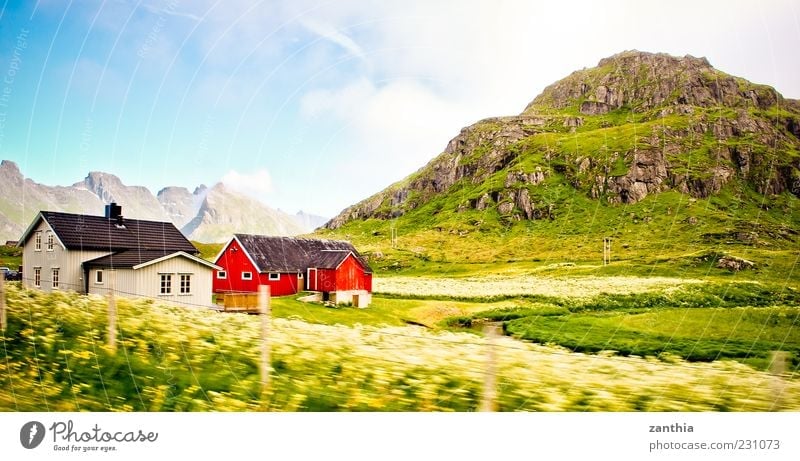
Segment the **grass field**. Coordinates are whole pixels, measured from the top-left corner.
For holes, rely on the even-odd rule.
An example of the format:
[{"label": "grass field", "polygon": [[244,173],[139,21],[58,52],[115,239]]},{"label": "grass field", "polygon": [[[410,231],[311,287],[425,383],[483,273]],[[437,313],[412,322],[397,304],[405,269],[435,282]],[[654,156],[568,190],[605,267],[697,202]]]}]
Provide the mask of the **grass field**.
[{"label": "grass field", "polygon": [[450,300],[389,298],[374,295],[372,304],[366,309],[347,307],[328,307],[318,303],[309,303],[298,301],[292,296],[272,298],[272,313],[277,317],[291,319],[295,319],[318,324],[351,326],[358,325],[387,326],[400,326],[413,324],[437,328],[440,321],[452,316],[464,316],[487,309],[506,309],[516,307],[515,303],[508,301],[500,301],[491,303]]},{"label": "grass field", "polygon": [[787,307],[746,308],[705,308],[665,309],[640,313],[587,313],[558,316],[535,315],[509,321],[506,327],[510,334],[540,343],[555,343],[574,351],[584,352],[614,351],[624,355],[653,356],[670,353],[692,361],[711,361],[723,358],[737,359],[763,368],[768,364],[771,351],[791,352],[795,368],[800,362],[800,309]]},{"label": "grass field", "polygon": [[[414,327],[333,326],[276,318],[270,328],[272,388],[263,398],[259,398],[260,317],[224,314],[209,311],[160,306],[146,301],[119,300],[119,346],[115,354],[106,348],[107,306],[102,298],[66,293],[44,294],[8,284],[9,328],[2,337],[3,358],[0,362],[0,411],[21,411],[225,411],[269,409],[291,411],[365,410],[370,411],[473,411],[479,406],[486,364],[486,338],[471,333],[436,332]],[[737,411],[800,410],[800,382],[790,374],[778,377],[735,362],[688,363],[674,357],[666,361],[640,358],[572,353],[560,347],[541,346],[501,337],[496,341],[498,406],[502,411]],[[408,312],[427,303],[415,299]],[[275,302],[276,311],[295,307]]]},{"label": "grass field", "polygon": [[410,297],[448,297],[458,299],[488,299],[524,296],[538,296],[578,298],[591,298],[601,293],[616,294],[633,294],[668,289],[675,289],[684,285],[702,283],[699,279],[656,277],[633,277],[615,276],[599,277],[595,276],[563,277],[541,276],[506,273],[502,275],[471,276],[454,278],[448,277],[406,277],[402,276],[375,278],[373,287],[375,292]]}]

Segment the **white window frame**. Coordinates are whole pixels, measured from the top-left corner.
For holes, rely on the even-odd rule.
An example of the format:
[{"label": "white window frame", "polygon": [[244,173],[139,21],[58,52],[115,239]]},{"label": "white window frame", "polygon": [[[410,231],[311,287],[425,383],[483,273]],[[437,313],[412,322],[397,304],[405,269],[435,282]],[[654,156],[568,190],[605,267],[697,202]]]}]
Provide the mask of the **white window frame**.
[{"label": "white window frame", "polygon": [[279,281],[281,278],[281,274],[277,272],[270,272],[268,275],[268,280],[271,281]]},{"label": "white window frame", "polygon": [[221,270],[222,271],[217,271],[217,279],[219,280],[223,280],[227,279],[227,271]]},{"label": "white window frame", "polygon": [[38,266],[33,268],[34,270],[34,286],[38,288],[42,287],[41,286],[41,267]]},{"label": "white window frame", "polygon": [[[174,274],[168,273],[159,273],[159,295],[163,296],[167,296],[172,295],[172,275]],[[164,282],[168,282],[165,286]]]},{"label": "white window frame", "polygon": [[[192,294],[191,289],[191,279],[192,273],[180,273],[179,276],[179,294],[185,296]],[[186,291],[183,290],[185,286]],[[184,277],[186,278],[184,281]]]},{"label": "white window frame", "polygon": [[56,268],[51,268],[51,278],[52,288],[55,289],[59,289],[60,287],[60,268],[54,267]]},{"label": "white window frame", "polygon": [[34,251],[41,251],[42,247],[42,232],[40,231],[36,231],[34,237]]},{"label": "white window frame", "polygon": [[243,271],[241,274],[241,280],[248,280],[248,281],[253,279],[253,275],[252,272],[248,271]]},{"label": "white window frame", "polygon": [[47,247],[47,251],[50,252],[54,251],[54,236],[52,232],[48,232],[47,235],[47,239],[46,243]]},{"label": "white window frame", "polygon": [[95,271],[94,284],[97,285],[103,285],[104,283],[104,277],[103,270],[99,269]]}]

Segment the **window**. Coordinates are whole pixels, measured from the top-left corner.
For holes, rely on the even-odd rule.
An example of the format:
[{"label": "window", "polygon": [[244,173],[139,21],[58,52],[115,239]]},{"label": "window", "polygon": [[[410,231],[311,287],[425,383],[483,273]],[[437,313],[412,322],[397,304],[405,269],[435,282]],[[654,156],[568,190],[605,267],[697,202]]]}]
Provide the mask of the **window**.
[{"label": "window", "polygon": [[41,251],[42,241],[41,232],[39,231],[35,233],[34,242],[34,250],[37,251]]},{"label": "window", "polygon": [[95,274],[95,284],[103,284],[103,271],[101,270],[97,270]]},{"label": "window", "polygon": [[252,280],[252,272],[242,272],[241,277],[242,280]]},{"label": "window", "polygon": [[167,294],[171,294],[171,286],[172,274],[160,274],[160,294],[164,295]]},{"label": "window", "polygon": [[297,274],[297,278],[299,279],[303,279],[304,277],[303,273],[302,272],[298,272]]},{"label": "window", "polygon": [[60,281],[59,279],[59,275],[60,269],[58,268],[53,268],[52,271],[52,288],[56,289],[59,288]]},{"label": "window", "polygon": [[180,294],[191,294],[191,274],[180,274]]},{"label": "window", "polygon": [[280,273],[269,273],[268,280],[272,281],[276,281],[280,280]]},{"label": "window", "polygon": [[219,280],[225,279],[227,278],[227,274],[226,271],[218,271],[217,274],[217,279],[221,279]]},{"label": "window", "polygon": [[41,287],[41,267],[34,267],[34,286],[37,287]]},{"label": "window", "polygon": [[52,233],[48,233],[47,240],[47,251],[53,251],[54,249],[54,237]]}]

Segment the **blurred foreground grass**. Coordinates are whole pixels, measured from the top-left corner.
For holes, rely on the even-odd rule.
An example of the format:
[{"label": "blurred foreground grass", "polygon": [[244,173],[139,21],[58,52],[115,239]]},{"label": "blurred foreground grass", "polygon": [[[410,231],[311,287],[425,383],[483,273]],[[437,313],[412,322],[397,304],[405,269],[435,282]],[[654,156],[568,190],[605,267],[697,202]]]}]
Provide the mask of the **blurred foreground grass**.
[{"label": "blurred foreground grass", "polygon": [[[155,305],[147,301],[119,300],[119,348],[115,355],[105,349],[107,309],[104,299],[67,293],[44,294],[7,284],[9,327],[2,339],[2,359],[0,363],[0,410],[7,411],[235,411],[264,409],[259,398],[260,317]],[[487,350],[485,339],[470,333],[432,332],[413,327],[334,326],[308,323],[300,320],[275,319],[271,330],[273,385],[268,401],[271,410],[300,411],[473,411],[479,406]],[[662,360],[573,353],[561,348],[534,345],[507,338],[497,339],[499,409],[503,411],[741,411],[800,410],[800,381],[791,376],[776,377],[735,362],[688,363],[678,359]]]}]

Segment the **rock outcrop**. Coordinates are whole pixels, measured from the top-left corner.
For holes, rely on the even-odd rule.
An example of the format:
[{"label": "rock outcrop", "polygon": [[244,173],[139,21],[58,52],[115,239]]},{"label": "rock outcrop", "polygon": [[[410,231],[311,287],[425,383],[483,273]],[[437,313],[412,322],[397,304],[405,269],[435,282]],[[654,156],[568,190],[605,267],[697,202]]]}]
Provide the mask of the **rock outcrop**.
[{"label": "rock outcrop", "polygon": [[766,196],[788,193],[800,196],[800,102],[784,98],[770,86],[758,85],[714,69],[706,59],[627,51],[601,60],[596,68],[577,71],[544,89],[518,116],[488,118],[463,129],[440,154],[416,173],[363,201],[348,208],[325,225],[333,230],[352,220],[372,218],[393,219],[434,200],[450,204],[452,212],[495,211],[506,220],[555,219],[559,205],[544,192],[550,186],[568,184],[588,197],[614,204],[637,203],[648,196],[671,190],[702,199],[719,193],[734,182]]}]

